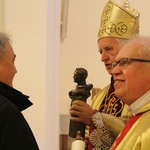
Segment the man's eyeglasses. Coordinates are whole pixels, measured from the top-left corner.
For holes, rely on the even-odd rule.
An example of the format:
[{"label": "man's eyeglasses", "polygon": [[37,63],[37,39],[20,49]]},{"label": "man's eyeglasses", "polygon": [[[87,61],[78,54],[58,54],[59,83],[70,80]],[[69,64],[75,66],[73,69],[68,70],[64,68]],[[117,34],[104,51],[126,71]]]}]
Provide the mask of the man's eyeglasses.
[{"label": "man's eyeglasses", "polygon": [[129,64],[131,61],[144,62],[150,62],[150,60],[147,60],[135,58],[123,58],[118,61],[114,61],[112,64],[112,68],[115,68],[119,63],[119,67],[122,67]]}]

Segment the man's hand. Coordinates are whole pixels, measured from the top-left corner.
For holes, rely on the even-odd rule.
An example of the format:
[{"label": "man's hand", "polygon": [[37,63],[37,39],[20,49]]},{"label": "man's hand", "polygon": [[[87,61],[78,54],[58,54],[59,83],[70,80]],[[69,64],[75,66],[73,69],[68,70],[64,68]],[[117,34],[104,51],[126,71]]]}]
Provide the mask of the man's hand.
[{"label": "man's hand", "polygon": [[[92,107],[83,101],[79,100],[75,100],[74,102],[73,100],[72,106],[70,108],[70,116],[71,114],[70,120],[83,123],[87,125],[90,125],[91,119],[93,114],[93,110],[94,111]],[[72,117],[74,116],[79,116],[77,117]]]}]

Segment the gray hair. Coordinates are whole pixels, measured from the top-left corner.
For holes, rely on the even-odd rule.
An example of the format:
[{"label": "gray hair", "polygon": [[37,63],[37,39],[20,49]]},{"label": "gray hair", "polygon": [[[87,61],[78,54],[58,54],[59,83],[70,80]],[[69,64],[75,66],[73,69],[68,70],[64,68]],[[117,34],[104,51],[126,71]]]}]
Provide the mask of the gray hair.
[{"label": "gray hair", "polygon": [[141,52],[140,49],[138,53],[141,58],[145,59],[149,59],[150,61],[150,37],[140,37],[138,38],[142,41],[140,42],[143,47],[143,49]]},{"label": "gray hair", "polygon": [[[141,44],[143,44],[143,50],[138,52],[140,57],[143,59],[145,59],[150,60],[150,37],[146,37],[142,38],[144,37],[138,37],[141,38]],[[146,64],[150,69],[150,63],[146,63]]]},{"label": "gray hair", "polygon": [[127,44],[131,39],[129,38],[130,39],[125,39],[121,38],[123,39],[119,38],[116,38],[116,39],[119,44],[121,48]]},{"label": "gray hair", "polygon": [[[139,47],[140,47],[142,48],[138,50],[137,53],[139,57],[139,58],[143,59],[150,60],[150,37],[146,36],[138,36],[140,35],[136,36],[129,41],[133,42],[131,41],[135,42],[133,41],[138,41],[139,45]],[[149,67],[150,67],[150,63],[144,63]]]},{"label": "gray hair", "polygon": [[5,51],[6,45],[9,43],[11,43],[10,36],[8,34],[1,32],[0,33],[0,53]]}]

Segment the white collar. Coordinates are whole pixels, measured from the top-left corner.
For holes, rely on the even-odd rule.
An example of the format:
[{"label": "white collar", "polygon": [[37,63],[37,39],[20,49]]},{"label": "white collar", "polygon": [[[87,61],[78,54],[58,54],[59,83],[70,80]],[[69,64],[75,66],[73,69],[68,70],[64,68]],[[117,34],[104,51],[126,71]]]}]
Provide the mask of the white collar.
[{"label": "white collar", "polygon": [[147,92],[138,99],[128,107],[128,111],[132,113],[130,114],[136,115],[140,107],[142,106],[149,101],[150,101],[150,90]]}]

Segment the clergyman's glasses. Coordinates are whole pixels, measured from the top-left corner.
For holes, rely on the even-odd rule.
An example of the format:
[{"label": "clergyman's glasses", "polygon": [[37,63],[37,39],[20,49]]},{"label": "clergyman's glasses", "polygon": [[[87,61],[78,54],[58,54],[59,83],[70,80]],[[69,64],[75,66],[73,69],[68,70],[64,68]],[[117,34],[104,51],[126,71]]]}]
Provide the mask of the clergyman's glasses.
[{"label": "clergyman's glasses", "polygon": [[142,62],[150,62],[150,60],[141,59],[137,58],[122,58],[118,61],[114,61],[112,64],[112,68],[115,68],[119,63],[119,67],[124,67],[124,66],[129,64],[129,63],[133,61]]}]

